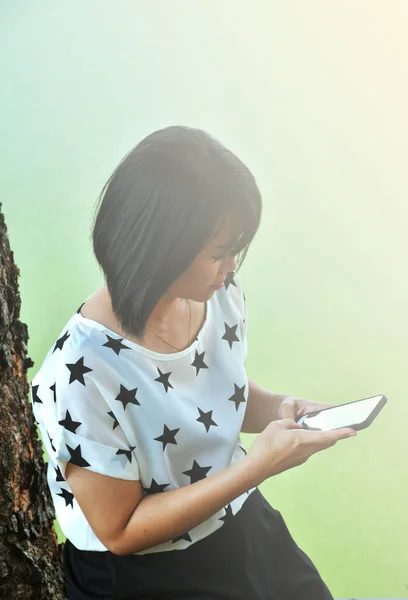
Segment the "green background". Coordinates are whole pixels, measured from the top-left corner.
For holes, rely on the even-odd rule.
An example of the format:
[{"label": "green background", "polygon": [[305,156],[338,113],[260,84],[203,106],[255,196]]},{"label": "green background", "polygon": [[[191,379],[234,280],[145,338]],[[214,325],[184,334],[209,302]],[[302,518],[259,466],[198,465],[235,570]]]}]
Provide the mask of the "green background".
[{"label": "green background", "polygon": [[[262,224],[240,273],[248,300],[248,376],[273,392],[295,394],[318,402],[343,403],[383,393],[389,402],[369,429],[311,458],[306,464],[273,477],[260,486],[270,503],[281,511],[297,543],[312,558],[334,596],[408,597],[408,556],[407,381],[408,321],[407,244],[408,219],[406,163],[408,147],[408,3],[352,0],[264,1],[191,0],[133,1],[75,0],[55,2],[3,0],[0,9],[1,125],[1,199],[15,260],[20,270],[21,320],[29,325],[29,354],[36,364],[27,374],[30,382],[60,331],[82,301],[103,283],[89,243],[92,210],[102,185],[123,155],[149,132],[174,123],[204,128],[236,153],[253,171],[265,200]],[[248,448],[254,436],[242,436]]]}]

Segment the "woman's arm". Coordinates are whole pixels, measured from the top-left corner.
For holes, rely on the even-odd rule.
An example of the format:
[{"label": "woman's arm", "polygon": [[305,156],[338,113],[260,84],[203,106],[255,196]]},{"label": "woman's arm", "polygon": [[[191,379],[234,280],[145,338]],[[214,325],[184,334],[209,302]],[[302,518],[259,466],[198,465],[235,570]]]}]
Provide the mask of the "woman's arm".
[{"label": "woman's arm", "polygon": [[123,531],[117,538],[115,545],[115,554],[122,555],[138,552],[185,534],[190,530],[206,520],[243,493],[260,483],[247,456],[232,465],[192,484],[166,492],[145,495],[135,509]]},{"label": "woman's arm", "polygon": [[245,457],[228,467],[191,484],[169,491],[160,491],[160,481],[154,484],[158,493],[143,494],[143,489],[139,480],[126,480],[100,474],[68,462],[66,468],[65,474],[74,496],[94,533],[109,551],[118,555],[125,555],[141,551],[183,535],[216,513],[243,493],[259,484],[261,480],[249,457]]},{"label": "woman's arm", "polygon": [[245,415],[242,426],[241,432],[246,433],[261,433],[270,422],[281,418],[279,414],[279,407],[282,401],[289,397],[289,395],[281,394],[275,394],[262,387],[248,378],[248,385],[249,389]]}]

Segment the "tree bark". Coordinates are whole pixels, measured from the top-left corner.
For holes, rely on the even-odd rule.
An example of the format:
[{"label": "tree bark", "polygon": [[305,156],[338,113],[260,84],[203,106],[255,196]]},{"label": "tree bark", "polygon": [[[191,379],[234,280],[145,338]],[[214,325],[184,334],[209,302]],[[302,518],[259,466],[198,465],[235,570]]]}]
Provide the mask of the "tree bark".
[{"label": "tree bark", "polygon": [[26,373],[28,368],[35,364],[27,355],[28,329],[19,319],[21,303],[18,284],[19,270],[14,261],[13,253],[10,249],[6,226],[0,203],[0,505],[0,599],[62,600],[66,598],[65,575],[62,559],[63,542],[59,545],[54,527],[55,512],[46,478],[46,464],[43,459],[43,449],[33,415]]}]

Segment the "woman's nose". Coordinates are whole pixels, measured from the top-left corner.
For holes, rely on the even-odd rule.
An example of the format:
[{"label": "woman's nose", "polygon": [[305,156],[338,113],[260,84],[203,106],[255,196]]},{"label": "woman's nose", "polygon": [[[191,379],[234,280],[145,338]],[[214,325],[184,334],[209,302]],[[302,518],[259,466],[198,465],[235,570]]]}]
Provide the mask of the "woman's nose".
[{"label": "woman's nose", "polygon": [[237,264],[236,258],[235,257],[231,257],[228,261],[227,263],[228,267],[228,272],[233,271],[235,271]]}]

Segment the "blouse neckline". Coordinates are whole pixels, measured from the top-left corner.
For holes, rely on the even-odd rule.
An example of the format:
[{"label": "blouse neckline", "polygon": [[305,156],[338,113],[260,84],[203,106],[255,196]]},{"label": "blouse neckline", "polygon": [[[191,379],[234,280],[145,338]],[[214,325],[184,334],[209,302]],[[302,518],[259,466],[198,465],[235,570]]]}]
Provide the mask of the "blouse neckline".
[{"label": "blouse neckline", "polygon": [[[74,318],[79,322],[91,328],[106,332],[112,337],[122,340],[124,344],[128,345],[138,352],[152,358],[163,360],[175,360],[188,355],[193,351],[201,340],[208,328],[212,313],[212,304],[211,300],[215,297],[215,293],[210,299],[206,301],[206,314],[204,322],[196,337],[188,347],[181,351],[169,353],[160,353],[144,347],[110,329],[96,320],[85,317],[80,313],[80,309],[75,313]],[[94,292],[80,305],[82,306],[97,292]]]}]

